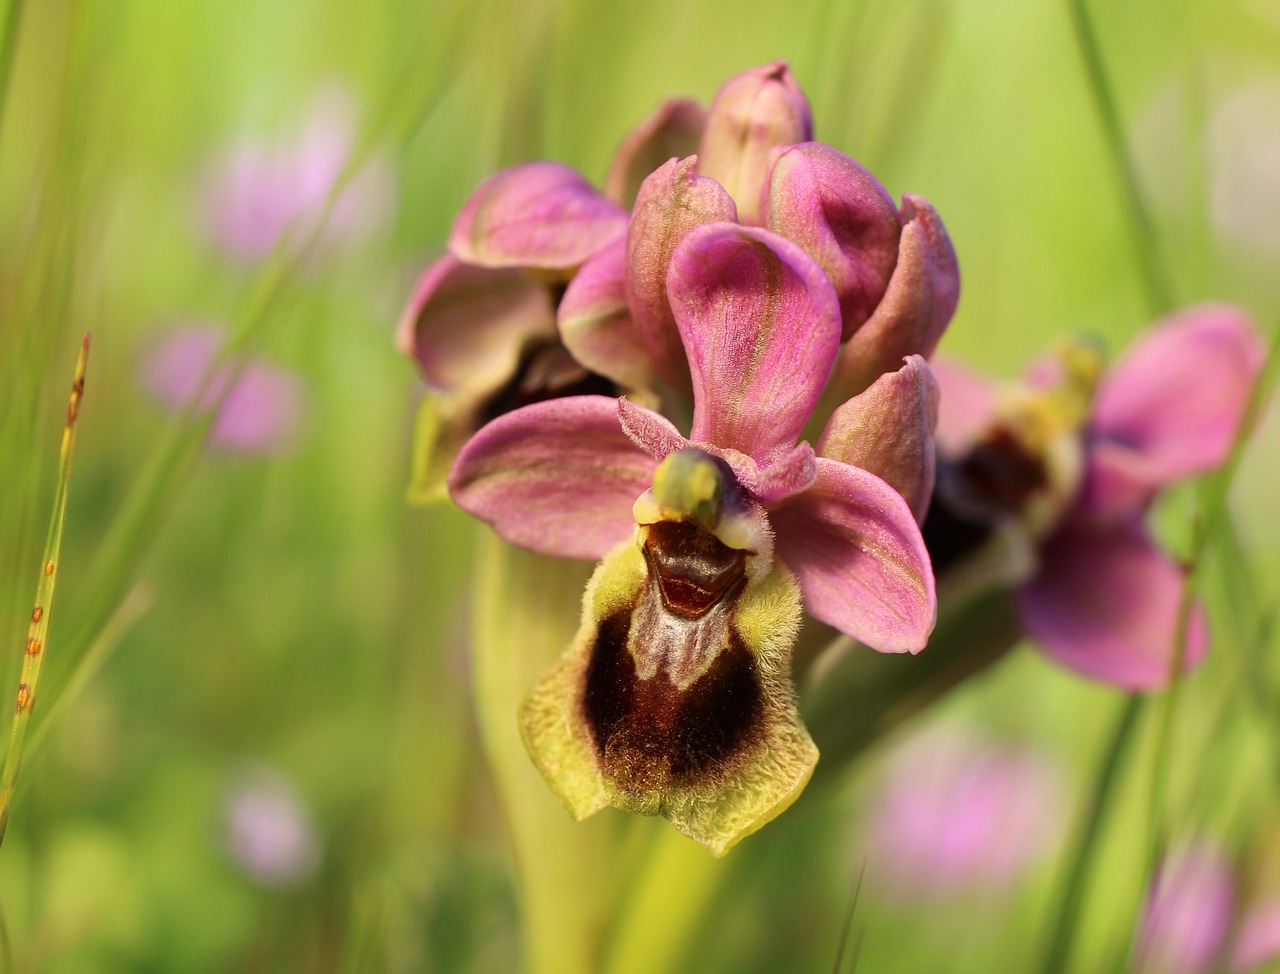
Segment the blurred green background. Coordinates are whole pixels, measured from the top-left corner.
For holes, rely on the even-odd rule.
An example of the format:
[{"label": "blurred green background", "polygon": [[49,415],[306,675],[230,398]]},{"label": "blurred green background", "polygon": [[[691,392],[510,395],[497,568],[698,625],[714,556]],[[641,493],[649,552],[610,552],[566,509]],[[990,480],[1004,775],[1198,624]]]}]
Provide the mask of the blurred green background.
[{"label": "blurred green background", "polygon": [[[47,665],[0,873],[5,962],[15,971],[508,971],[520,967],[519,911],[498,808],[468,702],[468,573],[479,528],[453,509],[407,507],[408,445],[420,380],[391,337],[415,276],[438,253],[461,201],[493,169],[534,157],[561,159],[600,181],[618,140],[668,94],[708,99],[730,73],[784,57],[812,100],[818,137],[862,161],[894,195],[925,194],[943,215],[961,260],[963,299],[941,351],[1009,377],[1059,332],[1092,331],[1116,352],[1156,316],[1065,3],[1016,0],[858,0],[785,10],[773,3],[460,2],[253,0],[6,0],[0,158],[0,637],[5,697],[15,689],[54,481],[67,384],[82,333],[94,334]],[[1269,336],[1280,311],[1280,9],[1270,0],[1139,0],[1092,11],[1116,107],[1154,223],[1155,255],[1174,305],[1210,299],[1244,304]],[[1238,475],[1230,504],[1242,549],[1227,560],[1214,544],[1205,589],[1216,639],[1209,662],[1181,691],[1168,793],[1174,832],[1209,832],[1239,852],[1277,807],[1277,725],[1240,698],[1241,653],[1275,648],[1260,632],[1280,591],[1280,527],[1275,498],[1280,429],[1265,421]],[[805,802],[741,847],[733,886],[700,929],[686,969],[717,971],[831,970],[859,859],[860,824],[886,755],[877,750],[837,789]],[[305,256],[295,245],[248,257],[210,234],[209,174],[235,145],[296,147],[331,91],[345,100],[351,148],[374,167],[382,200],[358,233],[325,232]],[[856,914],[863,971],[1025,971],[1040,953],[1066,862],[1062,844],[1010,890],[905,905],[865,887]],[[1062,769],[1062,829],[1078,821],[1120,695],[1065,673],[1025,649],[945,702],[939,716],[1038,747]],[[297,381],[299,420],[278,450],[221,449],[147,387],[147,361],[168,335],[196,320],[244,341],[248,355]],[[1127,940],[1137,902],[1151,727],[1144,728],[1104,842],[1075,964],[1096,971]],[[235,803],[254,788],[276,796],[306,853],[280,874],[255,873],[233,849]],[[1191,490],[1175,494],[1157,513],[1173,549],[1186,551]]]}]

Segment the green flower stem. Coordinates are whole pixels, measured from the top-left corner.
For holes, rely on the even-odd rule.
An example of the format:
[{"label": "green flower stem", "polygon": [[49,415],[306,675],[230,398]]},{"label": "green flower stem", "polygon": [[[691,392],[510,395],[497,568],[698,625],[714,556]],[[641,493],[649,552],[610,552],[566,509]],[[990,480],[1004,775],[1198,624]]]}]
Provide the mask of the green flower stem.
[{"label": "green flower stem", "polygon": [[1015,646],[1021,635],[1010,591],[994,590],[941,606],[938,623],[926,649],[918,656],[876,653],[845,638],[828,652],[836,659],[818,661],[801,698],[801,712],[821,754],[811,788],[835,781],[854,759],[881,736],[934,702],[963,681],[993,665]]},{"label": "green flower stem", "polygon": [[643,823],[656,830],[632,888],[621,902],[603,969],[608,974],[659,974],[681,970],[695,936],[705,929],[704,921],[710,906],[724,885],[724,880],[736,859],[732,851],[726,859],[715,859],[706,849],[677,832],[661,819]]},{"label": "green flower stem", "polygon": [[1153,222],[1125,139],[1122,125],[1085,0],[1065,0],[1110,159],[1120,182],[1122,201],[1126,209],[1149,306],[1153,314],[1163,314],[1172,307],[1173,297],[1158,253]]},{"label": "green flower stem", "polygon": [[47,648],[47,639],[59,561],[79,408],[83,393],[90,337],[86,335],[82,341],[75,369],[61,445],[58,478],[53,508],[39,575],[34,606],[25,647],[9,746],[0,778],[0,844],[6,831],[23,753],[24,740],[37,697],[38,682]]},{"label": "green flower stem", "polygon": [[484,748],[504,809],[516,863],[528,974],[595,974],[601,967],[605,936],[626,872],[630,819],[608,809],[583,822],[575,822],[551,792],[528,757],[518,730],[517,712],[524,694],[569,646],[578,625],[582,595],[591,570],[588,565],[536,556],[507,545],[487,530],[481,535],[476,566],[472,657],[474,698]]}]

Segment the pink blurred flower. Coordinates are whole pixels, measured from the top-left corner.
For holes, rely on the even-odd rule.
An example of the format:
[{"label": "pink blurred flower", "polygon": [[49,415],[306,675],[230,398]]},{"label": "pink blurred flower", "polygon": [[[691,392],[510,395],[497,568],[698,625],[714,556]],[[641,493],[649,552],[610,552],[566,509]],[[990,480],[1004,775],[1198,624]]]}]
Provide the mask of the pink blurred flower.
[{"label": "pink blurred flower", "polygon": [[1280,959],[1280,890],[1254,905],[1246,911],[1236,932],[1231,958],[1230,971],[1235,972],[1253,971],[1266,963]]},{"label": "pink blurred flower", "polygon": [[310,814],[288,777],[269,766],[255,766],[241,771],[228,792],[225,805],[225,835],[228,854],[254,881],[263,886],[276,887],[295,885],[309,878],[315,871],[320,861],[321,849]]},{"label": "pink blurred flower", "polygon": [[[250,262],[265,257],[289,227],[304,234],[320,216],[323,204],[349,156],[355,136],[355,115],[350,97],[336,87],[321,93],[301,134],[295,140],[244,138],[226,147],[211,164],[200,187],[201,225],[208,238],[228,253]],[[319,247],[330,249],[341,243],[351,244],[366,240],[386,221],[392,209],[394,189],[387,161],[375,158],[353,177],[335,202],[320,236]]]},{"label": "pink blurred flower", "polygon": [[1043,754],[1029,748],[992,743],[972,730],[932,730],[908,742],[893,756],[886,781],[872,801],[867,838],[869,872],[880,887],[901,898],[949,894],[967,889],[1007,887],[1052,849],[1062,830],[1063,788],[1055,765]]},{"label": "pink blurred flower", "polygon": [[[1080,344],[1066,347],[1063,359],[1040,362],[1020,386],[1002,392],[981,376],[947,364],[935,369],[942,393],[937,434],[939,453],[938,487],[925,529],[937,572],[958,569],[998,531],[1011,532],[1027,547],[1020,576],[1015,581],[1022,624],[1029,637],[1055,660],[1083,674],[1129,689],[1152,689],[1169,681],[1183,586],[1183,570],[1153,543],[1144,525],[1146,511],[1158,492],[1171,483],[1216,468],[1226,459],[1265,358],[1262,343],[1247,313],[1225,305],[1202,305],[1168,317],[1151,327],[1115,366],[1101,375],[1098,355]],[[1207,627],[1198,605],[1188,619],[1185,665],[1196,665],[1207,648]]]},{"label": "pink blurred flower", "polygon": [[[299,424],[302,392],[298,379],[289,373],[257,361],[249,361],[235,377],[230,365],[223,365],[211,380],[204,399],[206,409],[211,408],[221,393],[225,395],[209,433],[210,443],[231,451],[262,453],[279,450],[292,440]],[[217,331],[201,326],[192,326],[170,334],[149,351],[144,362],[143,379],[145,386],[156,399],[176,409],[189,406],[199,391],[203,377],[214,361],[222,340]]]},{"label": "pink blurred flower", "polygon": [[1235,882],[1230,861],[1222,849],[1208,841],[1202,840],[1180,849],[1165,860],[1158,871],[1142,917],[1136,955],[1136,970],[1144,974],[1207,974],[1214,969],[1226,942],[1236,901]]}]

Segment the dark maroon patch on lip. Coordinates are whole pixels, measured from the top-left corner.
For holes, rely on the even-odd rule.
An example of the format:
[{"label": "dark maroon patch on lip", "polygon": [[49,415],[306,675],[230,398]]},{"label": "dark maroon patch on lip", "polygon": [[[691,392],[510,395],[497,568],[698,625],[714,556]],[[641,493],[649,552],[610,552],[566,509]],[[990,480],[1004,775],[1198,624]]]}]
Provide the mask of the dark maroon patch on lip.
[{"label": "dark maroon patch on lip", "polygon": [[955,462],[954,469],[959,487],[974,505],[989,507],[1004,513],[1017,514],[1033,493],[1047,485],[1048,475],[1042,458],[1028,451],[1015,435],[1003,426],[997,426],[964,457]]},{"label": "dark maroon patch on lip", "polygon": [[600,622],[586,673],[582,709],[604,774],[622,789],[651,794],[719,778],[740,764],[764,740],[765,701],[753,655],[732,625],[728,625],[729,643],[716,657],[707,671],[682,691],[661,670],[650,680],[640,679],[627,644],[630,627],[630,612],[622,611]]},{"label": "dark maroon patch on lip", "polygon": [[557,339],[531,342],[523,351],[519,364],[512,378],[485,401],[478,412],[481,425],[521,407],[546,400],[583,395],[599,395],[617,397],[619,390],[612,381],[588,370],[576,361]]},{"label": "dark maroon patch on lip", "polygon": [[698,619],[744,582],[746,552],[730,548],[692,522],[663,520],[650,525],[644,547],[644,553],[652,575],[657,578],[664,608],[683,619]]}]

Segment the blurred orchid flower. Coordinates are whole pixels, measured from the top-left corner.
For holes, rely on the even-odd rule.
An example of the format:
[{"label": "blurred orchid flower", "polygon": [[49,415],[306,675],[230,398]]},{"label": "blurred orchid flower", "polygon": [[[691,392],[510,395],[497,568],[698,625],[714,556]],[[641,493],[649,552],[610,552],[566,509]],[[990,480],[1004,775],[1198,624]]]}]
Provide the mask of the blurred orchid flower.
[{"label": "blurred orchid flower", "polygon": [[[324,205],[353,148],[355,137],[355,114],[351,96],[342,88],[332,87],[321,93],[300,136],[293,142],[275,142],[246,138],[228,147],[213,162],[202,184],[201,212],[203,228],[210,239],[230,255],[255,263],[268,255],[289,228],[306,232],[321,216]],[[394,189],[388,162],[378,157],[355,174],[334,203],[320,234],[319,246],[322,250],[366,240],[385,222],[393,209]]]},{"label": "blurred orchid flower", "polygon": [[[1166,484],[1213,469],[1226,459],[1264,361],[1263,346],[1249,318],[1237,308],[1208,305],[1189,309],[1156,323],[1115,367],[1103,374],[1099,353],[1086,344],[1064,343],[1056,358],[1037,364],[1021,386],[1000,392],[984,378],[948,364],[937,369],[942,395],[938,429],[939,475],[925,531],[938,575],[962,578],[1004,542],[1006,556],[993,562],[1010,572],[1001,582],[1017,585],[1021,619],[1027,635],[1055,660],[1085,675],[1135,691],[1156,688],[1170,680],[1183,586],[1183,570],[1153,543],[1143,525],[1145,510]],[[1188,619],[1184,663],[1191,668],[1203,657],[1208,639],[1203,610],[1196,604]]]},{"label": "blurred orchid flower", "polygon": [[[832,417],[815,451],[797,438],[808,421],[839,348],[840,316],[837,292],[815,261],[796,245],[767,230],[720,222],[692,229],[672,252],[666,288],[692,377],[693,421],[689,439],[660,414],[625,399],[582,395],[536,403],[498,417],[464,445],[448,481],[456,504],[491,524],[506,540],[541,554],[603,560],[587,590],[582,627],[572,648],[528,696],[521,720],[535,762],[574,815],[583,818],[607,804],[666,818],[718,855],[787,807],[806,782],[818,755],[796,712],[788,665],[802,598],[810,613],[882,652],[918,652],[925,645],[936,611],[932,572],[911,504],[926,496],[936,393],[925,361],[916,356]],[[901,441],[878,424],[902,423]]]},{"label": "blurred orchid flower", "polygon": [[[230,364],[224,365],[209,379],[200,410],[207,411],[222,399],[209,433],[209,443],[232,452],[265,453],[281,450],[294,438],[299,424],[302,396],[301,384],[295,375],[257,361],[246,362],[237,375]],[[222,339],[214,329],[193,325],[167,336],[148,352],[143,367],[143,382],[154,397],[176,410],[190,406],[198,395],[207,372],[213,367]]]},{"label": "blurred orchid flower", "polygon": [[943,896],[975,888],[1005,888],[1051,851],[1062,835],[1064,786],[1057,768],[1046,755],[1028,747],[996,744],[974,730],[947,727],[919,733],[894,752],[884,781],[871,800],[866,837],[869,873],[877,886],[898,899]]},{"label": "blurred orchid flower", "polygon": [[309,813],[288,776],[264,764],[243,770],[228,791],[225,804],[225,824],[227,849],[232,859],[259,885],[273,887],[296,885],[310,877],[319,865],[321,847]]}]

